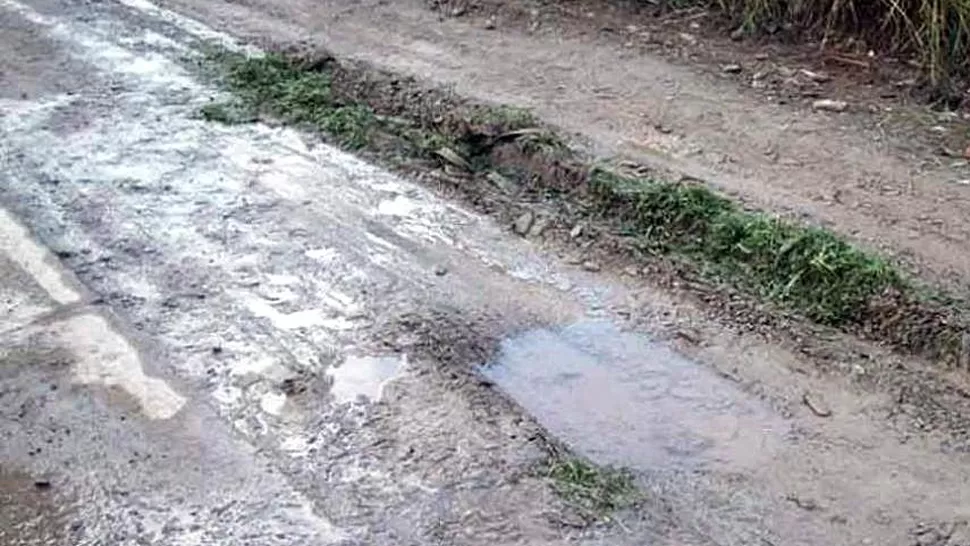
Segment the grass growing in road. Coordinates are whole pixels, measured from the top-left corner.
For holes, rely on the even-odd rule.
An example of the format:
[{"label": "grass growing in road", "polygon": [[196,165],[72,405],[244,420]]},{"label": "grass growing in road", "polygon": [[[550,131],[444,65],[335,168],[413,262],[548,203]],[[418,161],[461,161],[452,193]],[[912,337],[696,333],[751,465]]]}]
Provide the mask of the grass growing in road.
[{"label": "grass growing in road", "polygon": [[372,111],[364,105],[343,103],[334,98],[329,75],[325,72],[309,70],[279,54],[252,57],[229,53],[219,53],[211,56],[222,66],[225,84],[235,94],[236,99],[221,103],[212,103],[203,108],[202,115],[208,119],[225,122],[244,121],[246,117],[238,115],[239,110],[248,110],[252,115],[267,114],[288,123],[306,125],[329,134],[341,144],[352,149],[358,149],[367,145],[378,122]]},{"label": "grass growing in road", "polygon": [[860,250],[828,231],[799,225],[761,213],[745,211],[734,203],[703,186],[629,178],[598,169],[591,176],[591,183],[605,213],[619,218],[648,250],[680,253],[699,263],[706,272],[825,324],[842,325],[856,318],[871,298],[890,288],[905,289],[901,276],[885,260]]},{"label": "grass growing in road", "polygon": [[636,486],[630,473],[623,470],[595,466],[584,460],[574,457],[554,459],[545,471],[552,484],[553,489],[570,505],[578,510],[584,517],[594,520],[608,519],[615,511],[634,506],[640,498],[641,493]]}]

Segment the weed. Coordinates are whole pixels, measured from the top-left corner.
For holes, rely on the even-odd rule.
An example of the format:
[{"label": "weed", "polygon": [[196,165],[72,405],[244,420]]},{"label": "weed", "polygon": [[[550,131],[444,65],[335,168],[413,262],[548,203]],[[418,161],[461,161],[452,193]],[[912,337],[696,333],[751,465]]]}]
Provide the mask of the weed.
[{"label": "weed", "polygon": [[546,477],[550,479],[553,488],[565,501],[590,519],[604,519],[609,517],[611,513],[635,505],[640,498],[640,493],[630,472],[618,469],[595,466],[581,458],[567,457],[554,459],[545,470]]},{"label": "weed", "polygon": [[970,44],[970,3],[965,0],[715,0],[707,2],[734,16],[744,30],[750,32],[760,27],[782,25],[820,36],[825,40],[841,35],[854,37],[893,54],[912,55],[920,60],[930,84],[939,86],[947,84],[956,77],[967,77],[970,66],[967,49]]},{"label": "weed", "polygon": [[629,233],[640,237],[643,244],[654,250],[684,254],[699,264],[702,270],[798,312],[820,323],[842,326],[856,319],[869,300],[889,288],[905,288],[899,275],[886,261],[859,250],[834,234],[820,229],[802,226],[760,213],[746,211],[703,186],[628,178],[603,170],[596,170],[591,177],[591,183],[601,204],[613,215],[619,214]]},{"label": "weed", "polygon": [[[367,106],[356,104],[343,104],[333,98],[330,76],[327,72],[306,69],[297,62],[278,54],[268,54],[264,56],[247,56],[222,52],[209,56],[223,68],[225,83],[236,96],[239,102],[253,112],[270,114],[286,122],[307,125],[332,136],[345,146],[356,149],[366,146],[377,123],[377,118]],[[215,106],[209,107],[203,113],[209,120],[225,121],[231,118],[225,107]]]}]

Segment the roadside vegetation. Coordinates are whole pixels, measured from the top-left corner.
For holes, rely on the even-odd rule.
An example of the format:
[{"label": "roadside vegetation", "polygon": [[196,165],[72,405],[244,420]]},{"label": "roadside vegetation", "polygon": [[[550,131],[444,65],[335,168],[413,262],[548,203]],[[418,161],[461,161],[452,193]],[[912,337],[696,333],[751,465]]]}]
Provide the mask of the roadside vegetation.
[{"label": "roadside vegetation", "polygon": [[513,203],[529,196],[556,200],[575,217],[576,212],[604,226],[633,249],[638,260],[672,259],[680,269],[715,286],[724,286],[777,309],[950,364],[965,358],[967,325],[965,305],[918,285],[888,260],[860,248],[833,232],[746,208],[698,182],[669,182],[593,165],[523,110],[468,104],[452,96],[417,91],[392,77],[382,79],[367,71],[277,54],[254,57],[219,52],[208,59],[234,98],[205,106],[202,116],[220,122],[244,122],[263,117],[320,131],[341,146],[376,154],[397,167],[418,161],[445,172],[438,180],[452,180],[454,189],[487,213],[496,211],[502,199]]},{"label": "roadside vegetation", "polygon": [[970,76],[970,3],[966,0],[704,0],[710,5],[726,13],[739,25],[735,31],[739,34],[755,34],[783,29],[821,39],[823,44],[844,44],[850,40],[857,46],[919,63],[929,84],[935,87],[953,86]]}]

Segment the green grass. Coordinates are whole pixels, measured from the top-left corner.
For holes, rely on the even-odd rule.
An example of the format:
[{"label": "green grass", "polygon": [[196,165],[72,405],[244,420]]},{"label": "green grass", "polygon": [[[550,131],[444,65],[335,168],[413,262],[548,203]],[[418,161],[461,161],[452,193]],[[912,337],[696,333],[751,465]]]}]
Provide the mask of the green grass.
[{"label": "green grass", "polygon": [[603,170],[595,170],[591,176],[591,183],[605,214],[620,218],[628,234],[638,237],[643,248],[650,251],[684,255],[701,266],[701,270],[824,324],[840,326],[853,321],[871,298],[891,287],[905,288],[901,277],[891,265],[883,259],[860,250],[829,231],[796,224],[761,213],[747,211],[703,186],[628,178]]},{"label": "green grass", "polygon": [[579,458],[555,458],[544,471],[545,476],[549,479],[554,490],[571,506],[575,508],[588,519],[597,520],[608,519],[612,513],[622,509],[632,507],[640,500],[641,494],[634,482],[632,475],[627,471],[611,468],[599,467]]},{"label": "green grass", "polygon": [[320,71],[308,70],[280,54],[268,54],[259,58],[221,52],[209,56],[220,66],[224,83],[238,100],[231,104],[213,103],[202,108],[203,117],[216,121],[231,122],[240,117],[231,111],[248,111],[251,116],[269,115],[288,123],[310,126],[333,137],[341,144],[352,149],[358,149],[367,145],[377,125],[377,119],[370,108],[357,104],[346,104],[334,98],[329,74]]}]

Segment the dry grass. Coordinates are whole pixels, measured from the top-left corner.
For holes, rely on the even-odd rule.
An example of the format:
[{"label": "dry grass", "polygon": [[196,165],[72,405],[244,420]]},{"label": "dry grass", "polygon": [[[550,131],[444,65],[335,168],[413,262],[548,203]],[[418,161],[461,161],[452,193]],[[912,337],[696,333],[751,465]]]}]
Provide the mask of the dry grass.
[{"label": "dry grass", "polygon": [[712,0],[719,8],[740,19],[743,29],[747,32],[755,32],[769,25],[789,26],[795,30],[822,36],[823,40],[839,36],[860,39],[869,47],[892,54],[910,57],[921,63],[929,82],[936,86],[950,84],[955,80],[966,77],[970,71],[968,48],[970,41],[970,0]]}]

